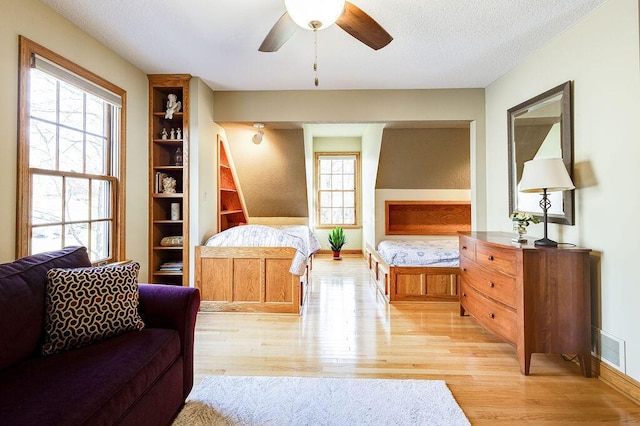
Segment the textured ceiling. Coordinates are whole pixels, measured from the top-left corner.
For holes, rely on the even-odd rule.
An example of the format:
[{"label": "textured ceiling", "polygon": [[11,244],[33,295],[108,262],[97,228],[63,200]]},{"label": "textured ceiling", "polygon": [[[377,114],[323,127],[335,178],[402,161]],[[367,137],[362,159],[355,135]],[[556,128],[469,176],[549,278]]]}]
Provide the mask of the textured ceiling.
[{"label": "textured ceiling", "polygon": [[[362,44],[335,25],[318,33],[319,90],[379,89],[484,88],[535,51],[584,17],[606,0],[352,0],[393,35],[394,41],[377,52]],[[269,30],[286,9],[282,0],[41,0],[146,73],[188,73],[201,78],[214,90],[313,90],[313,33],[300,28],[278,52],[262,53],[257,50]]]}]

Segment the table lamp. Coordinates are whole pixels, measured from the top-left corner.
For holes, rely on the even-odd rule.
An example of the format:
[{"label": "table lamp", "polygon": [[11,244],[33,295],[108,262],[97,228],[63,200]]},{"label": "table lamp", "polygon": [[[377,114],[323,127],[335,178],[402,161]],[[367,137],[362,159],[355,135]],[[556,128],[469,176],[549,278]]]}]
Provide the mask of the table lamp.
[{"label": "table lamp", "polygon": [[552,205],[547,195],[550,192],[554,192],[574,189],[575,187],[561,158],[539,158],[525,162],[521,180],[519,186],[519,191],[526,193],[542,193],[542,199],[539,204],[543,211],[544,233],[544,238],[534,241],[535,246],[557,247],[558,243],[548,238],[547,230],[548,224],[548,209]]}]

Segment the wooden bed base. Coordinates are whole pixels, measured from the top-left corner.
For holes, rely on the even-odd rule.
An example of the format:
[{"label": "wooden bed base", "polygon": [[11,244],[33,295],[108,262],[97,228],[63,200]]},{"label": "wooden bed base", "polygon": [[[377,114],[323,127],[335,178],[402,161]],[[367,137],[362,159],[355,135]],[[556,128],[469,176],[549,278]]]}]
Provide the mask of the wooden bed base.
[{"label": "wooden bed base", "polygon": [[459,277],[459,268],[455,267],[389,266],[379,254],[379,253],[367,244],[365,252],[365,260],[368,264],[372,278],[379,292],[390,303],[411,302],[458,301]]},{"label": "wooden bed base", "polygon": [[195,246],[195,284],[201,293],[201,311],[224,312],[299,313],[305,299],[305,289],[308,278],[309,264],[303,277],[295,275],[289,272],[296,249],[288,247],[221,247]]}]

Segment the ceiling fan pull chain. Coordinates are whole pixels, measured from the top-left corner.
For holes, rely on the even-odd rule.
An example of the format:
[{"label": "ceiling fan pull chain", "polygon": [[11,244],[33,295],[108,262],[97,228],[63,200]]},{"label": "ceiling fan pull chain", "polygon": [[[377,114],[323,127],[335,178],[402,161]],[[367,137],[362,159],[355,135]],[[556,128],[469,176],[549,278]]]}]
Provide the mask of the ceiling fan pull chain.
[{"label": "ceiling fan pull chain", "polygon": [[314,37],[314,64],[313,68],[315,73],[315,78],[314,83],[315,81],[315,86],[317,87],[319,82],[318,78],[317,49],[318,51],[317,38],[317,29],[313,29]]}]

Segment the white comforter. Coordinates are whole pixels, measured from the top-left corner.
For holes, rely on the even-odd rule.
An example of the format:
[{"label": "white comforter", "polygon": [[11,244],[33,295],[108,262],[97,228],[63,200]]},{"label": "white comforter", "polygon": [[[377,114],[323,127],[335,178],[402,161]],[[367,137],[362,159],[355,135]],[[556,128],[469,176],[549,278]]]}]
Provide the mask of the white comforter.
[{"label": "white comforter", "polygon": [[434,266],[455,267],[459,266],[459,244],[457,239],[455,240],[386,240],[379,243],[377,251],[390,266]]},{"label": "white comforter", "polygon": [[307,257],[312,255],[321,249],[320,242],[312,231],[310,227],[303,225],[284,225],[280,226],[270,226],[280,230],[289,235],[302,241],[305,248],[305,253]]},{"label": "white comforter", "polygon": [[308,226],[301,225],[272,227],[261,225],[244,225],[231,228],[210,237],[205,244],[206,246],[229,247],[291,247],[296,249],[296,253],[293,259],[290,269],[291,273],[299,276],[305,274],[306,259],[320,249],[320,244],[316,237]]}]

